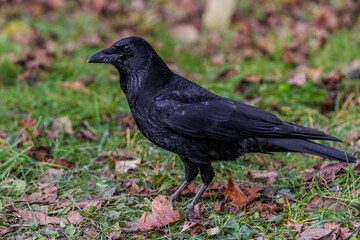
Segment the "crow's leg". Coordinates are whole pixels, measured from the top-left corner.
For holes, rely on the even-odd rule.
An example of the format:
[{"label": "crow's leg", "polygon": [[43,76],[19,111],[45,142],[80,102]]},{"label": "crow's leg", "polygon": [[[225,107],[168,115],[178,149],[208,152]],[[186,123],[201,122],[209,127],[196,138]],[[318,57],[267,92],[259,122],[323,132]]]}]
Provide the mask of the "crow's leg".
[{"label": "crow's leg", "polygon": [[194,163],[192,162],[188,159],[184,157],[181,157],[182,162],[183,161],[185,168],[185,180],[171,196],[170,198],[172,202],[173,202],[184,189],[185,188],[194,180],[197,175],[199,171],[198,166]]},{"label": "crow's leg", "polygon": [[215,174],[214,170],[212,167],[210,161],[209,163],[205,163],[197,164],[200,170],[203,183],[200,188],[198,192],[196,194],[194,198],[187,208],[188,213],[189,212],[192,212],[194,207],[198,202],[204,192],[210,184]]}]

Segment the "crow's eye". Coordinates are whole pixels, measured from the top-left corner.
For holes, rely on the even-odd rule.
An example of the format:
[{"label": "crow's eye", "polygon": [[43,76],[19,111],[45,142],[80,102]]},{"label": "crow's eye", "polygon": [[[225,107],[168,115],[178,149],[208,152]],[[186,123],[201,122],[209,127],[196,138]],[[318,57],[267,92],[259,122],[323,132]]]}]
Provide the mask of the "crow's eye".
[{"label": "crow's eye", "polygon": [[123,47],[123,50],[126,52],[130,52],[131,50],[130,46],[126,45]]}]

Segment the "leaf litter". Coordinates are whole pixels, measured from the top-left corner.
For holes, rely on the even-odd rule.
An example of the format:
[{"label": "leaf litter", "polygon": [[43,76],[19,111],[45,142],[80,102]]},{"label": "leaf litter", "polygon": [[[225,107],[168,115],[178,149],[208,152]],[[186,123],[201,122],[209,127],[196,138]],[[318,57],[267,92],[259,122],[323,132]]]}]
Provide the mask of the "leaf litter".
[{"label": "leaf litter", "polygon": [[167,199],[163,196],[159,196],[151,202],[152,210],[152,214],[144,212],[140,219],[138,223],[132,222],[126,222],[126,228],[138,229],[143,230],[156,230],[162,227],[180,220],[181,217],[177,209],[174,212],[171,200]]},{"label": "leaf litter", "polygon": [[77,212],[69,212],[66,217],[51,217],[43,213],[24,210],[17,208],[13,206],[8,206],[7,209],[14,211],[16,211],[23,220],[32,222],[36,221],[38,224],[42,225],[55,224],[60,225],[61,223],[62,222],[66,224],[77,224],[83,220],[82,216]]}]

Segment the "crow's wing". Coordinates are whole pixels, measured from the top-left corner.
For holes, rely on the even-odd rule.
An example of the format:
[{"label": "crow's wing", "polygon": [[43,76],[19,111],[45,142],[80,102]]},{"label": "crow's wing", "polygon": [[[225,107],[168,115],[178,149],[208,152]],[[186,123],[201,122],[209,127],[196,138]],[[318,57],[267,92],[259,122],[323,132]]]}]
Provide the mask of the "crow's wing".
[{"label": "crow's wing", "polygon": [[189,98],[188,94],[179,97],[179,93],[173,95],[169,92],[166,97],[160,97],[155,100],[157,109],[161,116],[161,121],[168,127],[179,133],[196,138],[208,138],[225,141],[232,141],[252,137],[293,137],[309,139],[324,139],[338,141],[340,140],[317,130],[288,123],[281,120],[271,113],[249,105],[229,99],[219,97],[215,95],[204,97],[193,97]]}]

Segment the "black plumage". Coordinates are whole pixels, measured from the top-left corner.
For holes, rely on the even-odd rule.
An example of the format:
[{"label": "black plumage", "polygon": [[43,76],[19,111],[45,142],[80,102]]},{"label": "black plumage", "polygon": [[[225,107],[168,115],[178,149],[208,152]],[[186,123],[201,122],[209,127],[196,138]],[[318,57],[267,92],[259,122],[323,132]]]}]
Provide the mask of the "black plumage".
[{"label": "black plumage", "polygon": [[120,85],[126,96],[134,119],[138,127],[145,137],[158,146],[178,154],[185,165],[185,181],[171,197],[173,201],[179,194],[197,175],[200,171],[203,184],[188,208],[192,209],[214,177],[214,171],[211,165],[211,161],[218,160],[234,160],[245,153],[256,152],[266,153],[277,152],[301,152],[346,162],[354,162],[357,158],[340,150],[313,142],[308,140],[319,140],[342,141],[337,138],[317,130],[282,121],[274,115],[268,112],[241,102],[216,95],[196,84],[172,72],[147,41],[138,37],[131,37],[120,40],[110,47],[91,56],[87,62],[94,63],[109,63],[115,66],[120,74]]}]

